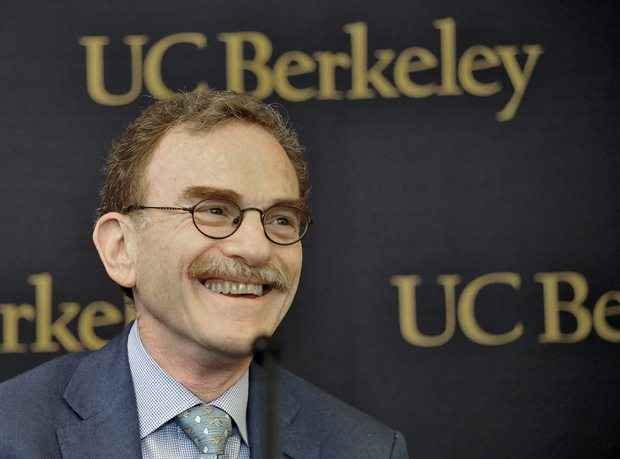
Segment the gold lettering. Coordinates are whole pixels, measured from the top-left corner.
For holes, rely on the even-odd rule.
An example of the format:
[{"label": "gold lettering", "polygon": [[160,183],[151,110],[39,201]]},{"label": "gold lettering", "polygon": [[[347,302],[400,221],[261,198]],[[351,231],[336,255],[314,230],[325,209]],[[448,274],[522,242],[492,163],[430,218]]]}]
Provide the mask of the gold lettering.
[{"label": "gold lettering", "polygon": [[[545,333],[538,336],[540,343],[574,343],[585,339],[591,330],[592,320],[589,312],[583,305],[588,293],[588,285],[586,280],[581,274],[574,272],[552,272],[548,273],[537,273],[534,277],[535,281],[543,285],[545,320]],[[577,329],[572,333],[561,333],[559,311],[568,312],[574,316],[577,322]],[[569,284],[574,293],[572,301],[560,301],[558,289],[560,282]]]},{"label": "gold lettering", "polygon": [[[616,343],[620,341],[620,330],[611,326],[605,317],[620,315],[620,291],[609,291],[602,295],[596,303],[593,312],[593,325],[598,335],[605,340]],[[613,306],[609,304],[612,300],[616,302]]]},{"label": "gold lettering", "polygon": [[518,52],[517,46],[498,46],[495,48],[501,58],[514,89],[514,93],[504,108],[496,114],[497,121],[507,121],[513,118],[518,109],[538,59],[543,54],[543,48],[539,45],[527,45],[522,47],[527,56],[526,62],[522,70],[517,62],[516,55]]},{"label": "gold lettering", "polygon": [[315,88],[308,88],[300,89],[293,86],[288,79],[289,76],[295,76],[305,74],[312,72],[316,69],[316,62],[308,55],[300,51],[291,51],[281,55],[274,64],[274,86],[277,93],[286,100],[297,102],[305,101],[315,96],[317,92]]},{"label": "gold lettering", "polygon": [[[67,325],[79,315],[80,311],[80,304],[72,302],[62,302],[58,307],[62,315],[52,323],[48,323],[45,329],[45,341],[38,337],[31,347],[31,352],[56,352],[60,349],[58,343],[52,342],[50,337],[54,336],[63,348],[70,352],[77,352],[83,350],[82,346],[76,337],[68,330]],[[39,316],[37,314],[37,324],[39,320]]]},{"label": "gold lettering", "polygon": [[399,306],[399,321],[401,334],[404,340],[413,345],[424,347],[435,347],[443,345],[450,340],[454,333],[456,325],[455,302],[455,287],[460,281],[459,275],[442,275],[438,277],[437,281],[444,289],[446,311],[445,324],[445,329],[441,334],[432,336],[424,335],[419,329],[417,320],[415,287],[421,283],[420,277],[416,275],[397,275],[390,278],[391,285],[396,286],[398,290]]},{"label": "gold lettering", "polygon": [[[198,33],[176,33],[163,38],[157,42],[151,47],[146,56],[144,66],[144,79],[147,89],[158,99],[167,99],[173,97],[175,92],[169,89],[163,81],[161,69],[163,57],[171,46],[181,43],[192,44],[201,50],[207,46],[207,38],[204,34]],[[197,89],[205,89],[209,86],[204,82],[198,82]]]},{"label": "gold lettering", "polygon": [[38,274],[34,274],[28,277],[28,282],[35,287],[35,294],[36,316],[35,329],[36,339],[31,348],[32,352],[57,352],[61,348],[57,342],[51,341],[54,336],[67,351],[73,352],[82,350],[80,343],[67,328],[67,324],[70,322],[79,314],[80,308],[77,303],[63,303],[59,305],[62,315],[52,323],[52,276],[48,273],[42,273]]},{"label": "gold lettering", "polygon": [[55,352],[59,350],[59,345],[52,342],[51,327],[47,324],[51,324],[52,318],[52,279],[50,273],[42,273],[40,274],[34,274],[28,277],[28,283],[35,287],[36,321],[36,331],[35,333],[36,339],[32,346],[33,352]]},{"label": "gold lettering", "polygon": [[454,19],[449,17],[433,21],[434,27],[440,31],[441,57],[441,67],[442,83],[437,94],[440,95],[458,95],[462,94],[462,89],[457,85],[456,74],[456,28]]},{"label": "gold lettering", "polygon": [[342,92],[336,89],[336,84],[335,69],[338,67],[345,69],[351,66],[351,57],[345,53],[334,53],[333,52],[318,52],[314,53],[314,57],[318,61],[319,69],[319,88],[318,99],[323,100],[335,100],[342,99]]},{"label": "gold lettering", "polygon": [[521,322],[517,323],[510,331],[502,334],[493,334],[486,331],[481,328],[475,316],[475,301],[480,290],[489,285],[494,284],[503,284],[511,286],[516,290],[520,288],[521,279],[517,273],[504,272],[491,273],[477,277],[465,287],[459,300],[458,311],[459,322],[462,330],[466,336],[476,343],[483,345],[503,345],[511,342],[519,338],[523,333],[524,327]]},{"label": "gold lettering", "polygon": [[483,83],[475,79],[473,72],[477,70],[489,69],[500,65],[501,61],[496,53],[491,49],[485,46],[472,46],[466,50],[459,60],[459,79],[464,90],[473,95],[478,96],[490,96],[500,91],[502,86],[499,82],[495,82]]},{"label": "gold lettering", "polygon": [[[269,68],[266,64],[272,55],[272,44],[267,36],[258,32],[240,32],[236,33],[222,33],[218,35],[218,39],[226,44],[226,55],[227,83],[228,89],[240,93],[245,92],[244,71],[251,71],[256,77],[257,81],[257,85],[252,94],[258,98],[267,98],[273,91],[272,75]],[[255,52],[253,60],[244,60],[243,55],[243,47],[244,43],[252,44]]]},{"label": "gold lettering", "polygon": [[425,48],[415,47],[404,49],[395,62],[394,71],[394,78],[396,85],[401,92],[407,96],[417,98],[423,98],[432,95],[436,89],[436,85],[432,83],[424,84],[418,84],[413,82],[410,78],[410,73],[432,69],[437,67],[438,61],[434,54]]},{"label": "gold lettering", "polygon": [[374,93],[368,88],[366,76],[367,62],[367,28],[365,23],[361,22],[346,24],[342,29],[351,36],[350,41],[351,45],[352,67],[352,86],[347,95],[352,99],[366,99],[374,97]]},{"label": "gold lettering", "polygon": [[383,72],[394,59],[396,54],[395,54],[394,50],[388,49],[378,49],[374,54],[378,61],[370,68],[369,68],[366,76],[368,83],[371,83],[380,94],[382,96],[386,98],[395,98],[400,96],[396,88],[384,77]]},{"label": "gold lettering", "polygon": [[104,47],[110,43],[109,37],[103,36],[84,36],[79,39],[79,44],[86,48],[86,73],[87,91],[90,97],[97,103],[108,106],[117,106],[126,105],[134,101],[139,95],[142,89],[142,47],[148,40],[147,36],[143,35],[129,35],[124,38],[124,43],[130,46],[131,58],[131,83],[129,91],[123,94],[110,94],[105,87],[104,58]]},{"label": "gold lettering", "polygon": [[78,323],[78,332],[82,343],[87,350],[95,350],[99,349],[105,345],[107,341],[100,338],[95,332],[94,328],[119,324],[123,322],[123,317],[120,311],[113,305],[104,301],[96,301],[86,306],[80,316]]},{"label": "gold lettering", "polygon": [[19,342],[19,322],[21,318],[32,322],[35,317],[35,311],[33,306],[29,304],[22,304],[18,306],[14,304],[0,304],[0,314],[3,319],[3,342],[0,343],[0,353],[23,353],[27,352],[27,346]]},{"label": "gold lettering", "polygon": [[374,54],[378,61],[370,68],[368,68],[367,24],[361,22],[347,24],[343,27],[344,31],[350,35],[352,63],[352,87],[347,96],[352,99],[366,99],[374,97],[374,92],[367,86],[370,82],[382,96],[387,98],[398,97],[399,94],[395,87],[384,77],[383,72],[395,57],[395,52],[390,49],[384,49],[376,50]]}]

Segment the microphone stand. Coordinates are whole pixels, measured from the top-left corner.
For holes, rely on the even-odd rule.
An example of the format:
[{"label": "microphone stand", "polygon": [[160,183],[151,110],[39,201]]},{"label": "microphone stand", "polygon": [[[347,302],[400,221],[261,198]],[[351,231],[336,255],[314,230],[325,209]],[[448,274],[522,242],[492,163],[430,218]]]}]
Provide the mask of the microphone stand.
[{"label": "microphone stand", "polygon": [[276,364],[279,358],[279,349],[275,342],[269,337],[262,336],[257,338],[254,344],[254,349],[256,361],[263,366],[266,372],[266,404],[263,422],[264,422],[263,454],[265,459],[280,459],[278,406],[278,381],[277,368]]}]

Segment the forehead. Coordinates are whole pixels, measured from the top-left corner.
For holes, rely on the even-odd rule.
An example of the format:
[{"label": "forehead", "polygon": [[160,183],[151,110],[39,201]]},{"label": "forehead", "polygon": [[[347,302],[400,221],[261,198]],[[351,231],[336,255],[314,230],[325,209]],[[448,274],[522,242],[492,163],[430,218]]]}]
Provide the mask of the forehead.
[{"label": "forehead", "polygon": [[284,149],[274,137],[262,127],[244,122],[232,121],[206,132],[195,132],[182,126],[173,129],[162,138],[154,152],[145,172],[146,184],[146,197],[148,204],[155,205],[163,203],[177,202],[185,190],[190,187],[203,186],[233,190],[242,196],[242,205],[267,205],[274,201],[295,199],[299,199],[299,188],[295,171]]}]

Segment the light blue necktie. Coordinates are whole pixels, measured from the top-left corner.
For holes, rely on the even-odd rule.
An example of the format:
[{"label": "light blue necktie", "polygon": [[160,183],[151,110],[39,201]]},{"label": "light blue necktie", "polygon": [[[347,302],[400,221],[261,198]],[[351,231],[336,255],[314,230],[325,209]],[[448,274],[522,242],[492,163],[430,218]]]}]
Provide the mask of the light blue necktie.
[{"label": "light blue necktie", "polygon": [[210,405],[200,404],[183,412],[177,416],[177,422],[197,447],[200,452],[200,459],[224,459],[226,441],[232,434],[232,424],[231,419],[227,413],[220,408]]}]

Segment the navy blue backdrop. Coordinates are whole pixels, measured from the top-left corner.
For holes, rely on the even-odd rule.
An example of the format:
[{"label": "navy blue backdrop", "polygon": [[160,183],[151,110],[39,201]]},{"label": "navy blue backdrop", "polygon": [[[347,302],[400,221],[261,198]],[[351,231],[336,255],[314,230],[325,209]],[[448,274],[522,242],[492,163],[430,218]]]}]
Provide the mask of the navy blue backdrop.
[{"label": "navy blue backdrop", "polygon": [[453,1],[313,2],[183,1],[36,2],[26,0],[3,4],[0,33],[1,133],[0,190],[3,200],[0,228],[0,381],[63,353],[99,347],[131,318],[116,287],[106,278],[90,239],[103,161],[112,139],[153,99],[199,85],[247,91],[284,106],[307,148],[313,179],[312,203],[316,224],[304,245],[304,270],[299,294],[279,333],[286,367],[405,433],[413,458],[557,458],[614,457],[618,449],[620,307],[618,103],[618,17],[615,3]]}]

